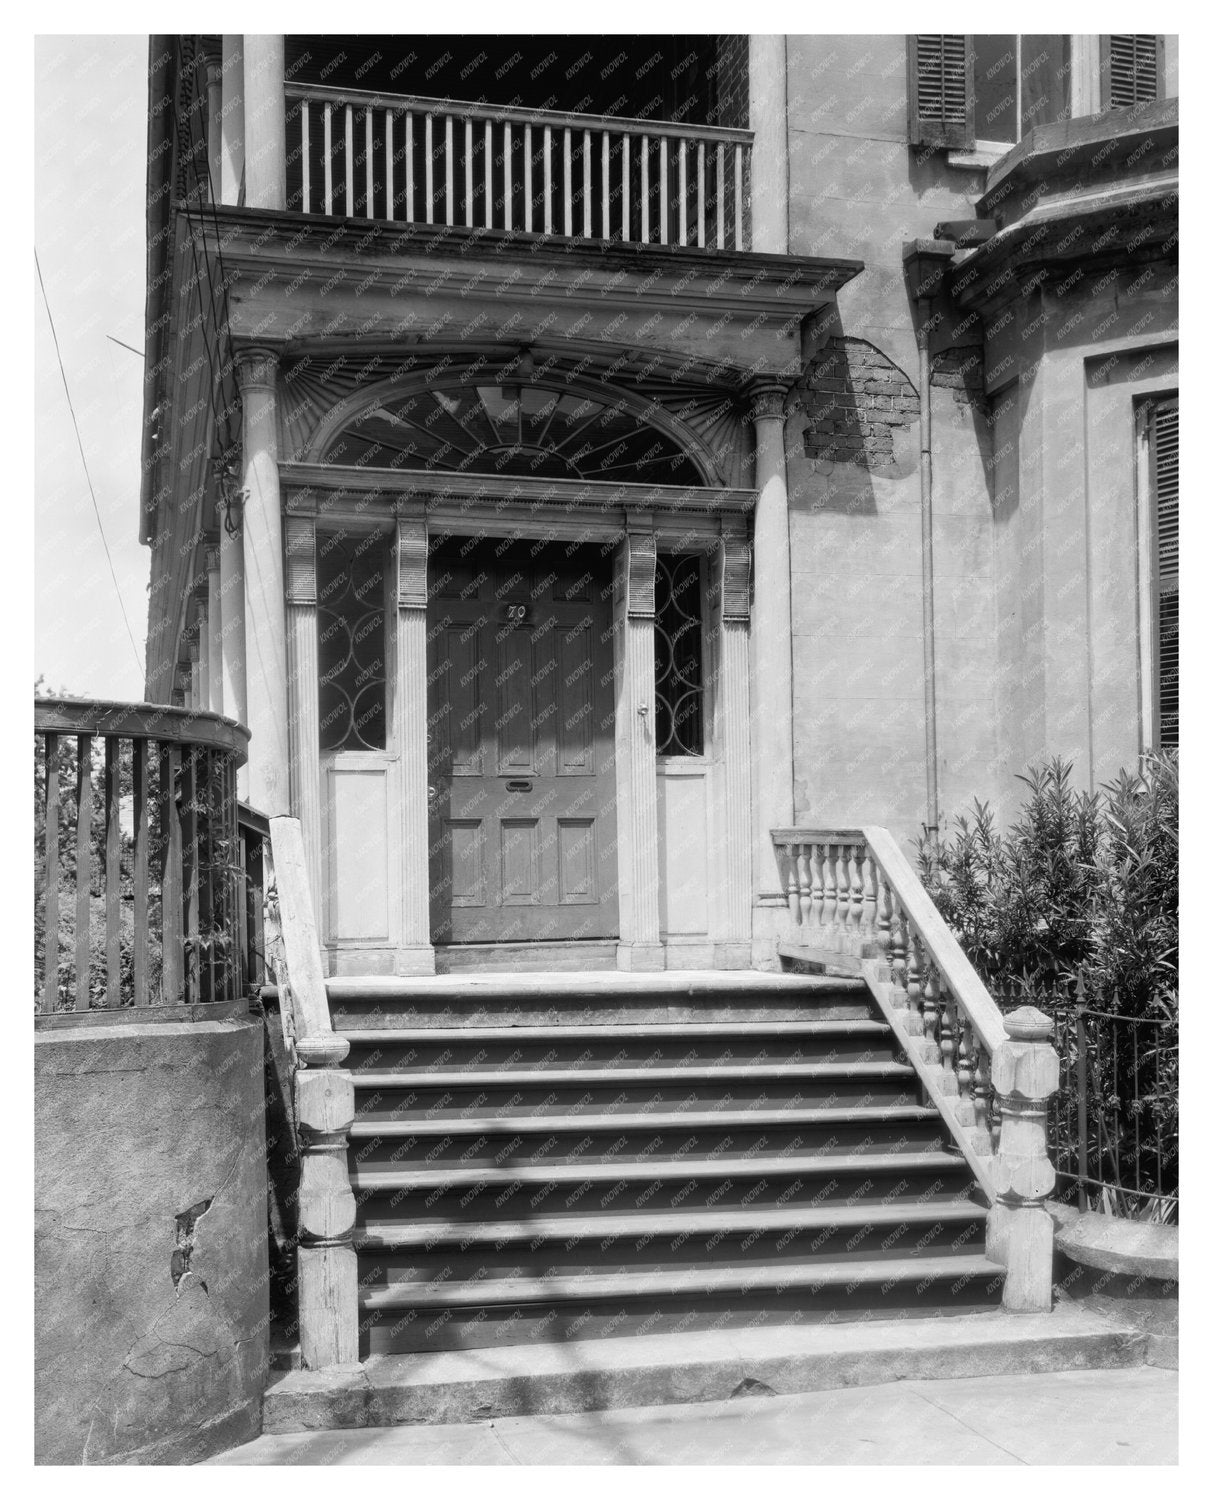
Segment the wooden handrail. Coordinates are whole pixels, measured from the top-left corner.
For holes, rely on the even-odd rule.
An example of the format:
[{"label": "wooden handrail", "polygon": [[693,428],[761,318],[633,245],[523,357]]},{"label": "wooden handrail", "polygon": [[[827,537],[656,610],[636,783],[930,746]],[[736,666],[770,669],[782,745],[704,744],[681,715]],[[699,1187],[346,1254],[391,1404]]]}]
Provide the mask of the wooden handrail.
[{"label": "wooden handrail", "polygon": [[347,1055],[349,1043],[333,1033],[317,927],[315,922],[300,821],[291,817],[270,817],[269,822],[273,884],[277,899],[278,943],[272,956],[280,993],[291,1007],[295,1048],[302,1066],[334,1065]]},{"label": "wooden handrail", "polygon": [[403,95],[322,85],[287,83],[285,90],[287,100],[303,100],[372,109],[378,108],[455,116],[459,118],[500,123],[506,122],[583,130],[609,130],[635,135],[663,136],[751,146],[754,138],[752,131],[735,127],[711,126],[694,123],[565,112],[448,98]]},{"label": "wooden handrail", "polygon": [[206,711],[149,703],[129,703],[95,699],[35,698],[35,729],[39,732],[126,738],[197,745],[227,752],[236,756],[238,766],[246,762],[250,731],[232,719]]}]

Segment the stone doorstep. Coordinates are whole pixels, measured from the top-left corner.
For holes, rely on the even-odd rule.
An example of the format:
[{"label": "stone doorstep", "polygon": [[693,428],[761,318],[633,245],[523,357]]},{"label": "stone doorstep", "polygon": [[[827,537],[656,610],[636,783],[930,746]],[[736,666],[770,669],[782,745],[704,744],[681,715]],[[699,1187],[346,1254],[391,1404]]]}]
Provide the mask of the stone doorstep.
[{"label": "stone doorstep", "polygon": [[999,1312],[950,1318],[676,1334],[372,1358],[360,1365],[325,1372],[293,1371],[270,1386],[263,1401],[263,1431],[278,1433],[422,1423],[466,1423],[505,1417],[724,1400],[742,1395],[789,1394],[906,1381],[1139,1366],[1149,1357],[1148,1335],[1104,1317],[1061,1308],[1050,1314],[1016,1316]]},{"label": "stone doorstep", "polygon": [[1055,1247],[1075,1263],[1126,1276],[1178,1284],[1179,1278],[1178,1253],[1178,1226],[1140,1223],[1097,1212],[1082,1212],[1070,1205],[1055,1204],[1050,1206],[1056,1227]]}]

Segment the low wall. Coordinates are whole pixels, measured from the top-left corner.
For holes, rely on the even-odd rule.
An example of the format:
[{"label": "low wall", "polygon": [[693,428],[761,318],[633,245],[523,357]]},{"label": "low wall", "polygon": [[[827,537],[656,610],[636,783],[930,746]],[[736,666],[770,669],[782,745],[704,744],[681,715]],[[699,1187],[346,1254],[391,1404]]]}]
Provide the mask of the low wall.
[{"label": "low wall", "polygon": [[268,1299],[263,1024],[242,1006],[189,1021],[60,1025],[57,1016],[35,1036],[36,1461],[43,1464],[188,1463],[257,1434],[268,1365]]}]

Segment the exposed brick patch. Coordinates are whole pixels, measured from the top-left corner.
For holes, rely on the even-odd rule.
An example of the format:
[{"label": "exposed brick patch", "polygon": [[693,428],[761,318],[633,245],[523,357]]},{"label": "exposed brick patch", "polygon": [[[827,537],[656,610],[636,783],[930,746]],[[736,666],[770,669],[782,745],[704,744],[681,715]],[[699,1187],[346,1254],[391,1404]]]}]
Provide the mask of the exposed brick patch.
[{"label": "exposed brick patch", "polygon": [[749,125],[748,112],[749,91],[748,86],[748,35],[717,36],[717,54],[714,66],[716,88],[715,105],[709,123],[731,128],[747,129]]},{"label": "exposed brick patch", "polygon": [[989,423],[991,419],[991,410],[985,390],[983,353],[981,347],[969,345],[950,348],[933,356],[931,364],[931,380],[933,389],[951,389],[955,404],[963,410],[973,412]]},{"label": "exposed brick patch", "polygon": [[804,434],[805,456],[811,460],[851,464],[878,473],[900,468],[894,452],[894,432],[908,428],[919,416],[918,394],[905,373],[872,344],[857,338],[833,336],[809,364],[802,399],[807,423]]}]

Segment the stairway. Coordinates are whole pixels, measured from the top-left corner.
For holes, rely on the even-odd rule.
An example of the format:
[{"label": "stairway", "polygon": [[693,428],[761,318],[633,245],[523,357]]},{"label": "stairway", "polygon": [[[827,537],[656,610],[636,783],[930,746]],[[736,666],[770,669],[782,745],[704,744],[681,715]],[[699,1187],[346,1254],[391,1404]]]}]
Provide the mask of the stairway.
[{"label": "stairway", "polygon": [[860,980],[801,975],[718,972],[452,975],[420,980],[334,979],[327,984],[334,1028],[348,1039],[357,1097],[349,1164],[356,1199],[363,1356],[777,1324],[968,1313],[997,1306],[1002,1270],[984,1257],[985,1213],[971,1175]]}]

